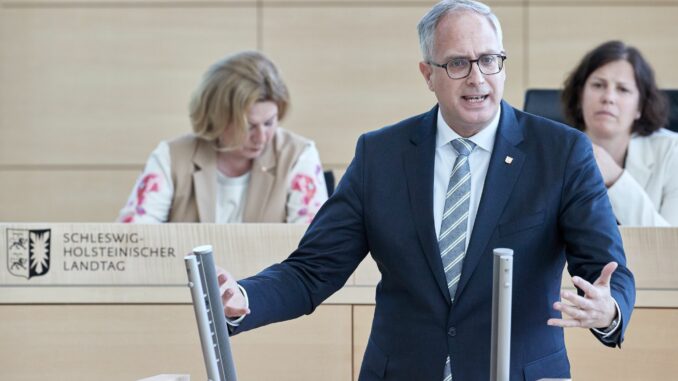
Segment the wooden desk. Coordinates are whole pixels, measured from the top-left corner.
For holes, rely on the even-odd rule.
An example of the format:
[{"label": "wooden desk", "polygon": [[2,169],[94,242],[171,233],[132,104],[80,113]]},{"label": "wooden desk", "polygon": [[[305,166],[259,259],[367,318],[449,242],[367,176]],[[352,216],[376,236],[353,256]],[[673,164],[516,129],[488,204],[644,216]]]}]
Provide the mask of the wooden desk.
[{"label": "wooden desk", "polygon": [[[0,367],[4,380],[133,380],[160,373],[191,374],[194,380],[202,379],[205,374],[182,256],[194,246],[210,242],[214,247],[216,259],[239,277],[253,274],[272,263],[284,259],[296,245],[304,230],[305,226],[276,224],[212,225],[206,224],[128,225],[116,224],[0,224],[0,351]],[[636,277],[638,289],[638,304],[622,351],[604,348],[584,330],[568,330],[566,336],[574,380],[607,379],[625,380],[666,379],[678,372],[678,293],[678,229],[627,229],[622,230],[629,264]],[[369,332],[374,308],[374,289],[380,276],[369,257],[356,271],[345,287],[310,316],[266,327],[233,338],[238,371],[242,379],[311,380],[350,380],[357,375]],[[23,255],[19,248],[8,250],[23,233],[50,230],[50,269],[42,275],[25,278],[17,268],[10,272],[11,264]],[[114,269],[103,270],[90,264],[99,261],[115,262]]]}]

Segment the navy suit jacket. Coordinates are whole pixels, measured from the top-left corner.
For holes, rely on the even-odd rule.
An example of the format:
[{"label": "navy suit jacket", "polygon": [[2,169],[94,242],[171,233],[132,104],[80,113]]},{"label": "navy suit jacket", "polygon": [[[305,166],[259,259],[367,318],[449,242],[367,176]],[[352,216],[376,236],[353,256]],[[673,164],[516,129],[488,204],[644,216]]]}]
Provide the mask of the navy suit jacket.
[{"label": "navy suit jacket", "polygon": [[[315,218],[296,250],[288,259],[240,282],[249,295],[251,314],[244,319],[237,332],[311,313],[321,302],[341,287],[369,251],[383,276],[376,289],[376,308],[359,380],[441,380],[446,356],[450,355],[455,380],[489,380],[493,248],[504,247],[514,249],[511,380],[535,380],[545,377],[570,377],[570,369],[561,328],[546,326],[547,319],[560,316],[551,306],[559,297],[562,272],[567,260],[568,271],[593,283],[604,265],[613,260],[620,264],[612,279],[612,293],[622,312],[622,327],[611,346],[621,343],[635,302],[634,278],[626,266],[620,234],[587,137],[573,128],[516,110],[503,101],[501,118],[454,305],[451,304],[435,234],[432,204],[437,106],[430,111],[360,137],[353,160],[334,193]],[[505,162],[506,156],[514,158],[510,165]]]}]

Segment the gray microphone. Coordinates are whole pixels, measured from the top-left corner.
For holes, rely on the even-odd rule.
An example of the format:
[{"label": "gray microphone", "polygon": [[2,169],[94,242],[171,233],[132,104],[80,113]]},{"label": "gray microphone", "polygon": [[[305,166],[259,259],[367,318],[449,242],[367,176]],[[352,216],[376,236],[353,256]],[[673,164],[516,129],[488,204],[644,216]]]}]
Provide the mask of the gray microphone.
[{"label": "gray microphone", "polygon": [[193,253],[184,258],[189,281],[188,285],[190,289],[199,332],[202,349],[208,377],[208,381],[237,381],[236,373],[224,311],[213,258],[212,245],[204,245],[193,248]]},{"label": "gray microphone", "polygon": [[496,248],[492,251],[494,255],[493,270],[492,317],[490,381],[509,381],[510,373],[511,318],[512,306],[513,251],[512,249],[502,248]]}]

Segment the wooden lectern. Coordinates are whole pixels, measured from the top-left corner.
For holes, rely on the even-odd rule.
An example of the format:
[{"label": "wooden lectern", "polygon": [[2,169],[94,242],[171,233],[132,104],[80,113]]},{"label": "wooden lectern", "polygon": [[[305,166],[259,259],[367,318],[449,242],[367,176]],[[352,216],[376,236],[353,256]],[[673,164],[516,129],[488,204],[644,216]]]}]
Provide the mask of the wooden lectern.
[{"label": "wooden lectern", "polygon": [[[183,258],[195,246],[206,243],[213,244],[216,263],[225,263],[236,277],[247,276],[285,258],[296,246],[306,226],[280,224],[251,224],[229,225],[195,224],[133,225],[115,224],[0,224],[0,373],[3,379],[33,381],[48,379],[76,381],[138,380],[149,375],[172,373],[190,375],[195,380],[204,380],[205,371]],[[637,282],[637,304],[622,350],[606,349],[587,330],[573,329],[565,331],[574,380],[612,379],[617,380],[671,379],[678,371],[678,276],[678,228],[626,228],[622,231],[628,262]],[[356,379],[366,344],[374,310],[374,289],[380,276],[373,261],[368,258],[355,272],[343,289],[329,299],[310,316],[261,328],[232,338],[233,350],[240,378],[245,380],[268,379],[299,381],[310,380],[347,381]]]}]

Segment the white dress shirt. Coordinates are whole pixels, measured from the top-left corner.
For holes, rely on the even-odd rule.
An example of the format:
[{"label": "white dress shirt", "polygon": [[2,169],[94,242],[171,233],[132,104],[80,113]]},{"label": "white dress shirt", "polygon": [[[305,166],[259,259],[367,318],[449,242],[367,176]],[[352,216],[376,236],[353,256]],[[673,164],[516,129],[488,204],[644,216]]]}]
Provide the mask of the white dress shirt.
[{"label": "white dress shirt", "polygon": [[[482,194],[501,114],[500,109],[488,126],[469,138],[476,146],[469,156],[469,162],[471,174],[471,191],[469,205],[469,214],[466,241],[466,248],[468,248],[479,204]],[[458,155],[450,143],[454,139],[461,138],[444,120],[439,109],[437,119],[436,148],[434,168],[434,181],[433,208],[436,237],[440,234],[444,204],[451,172]],[[604,330],[592,329],[604,339],[615,333],[620,325],[620,320],[616,317],[611,326]],[[618,304],[615,300],[616,316],[621,316]]]},{"label": "white dress shirt", "polygon": [[[468,247],[485,181],[494,144],[501,112],[499,110],[488,126],[469,138],[476,146],[469,156],[469,161],[471,176],[471,188],[468,223],[466,241],[466,247]],[[460,137],[444,120],[439,109],[437,119],[436,147],[434,169],[433,204],[433,209],[436,237],[439,237],[446,194],[451,172],[458,154],[449,142]]]},{"label": "white dress shirt", "polygon": [[[469,163],[471,174],[471,190],[467,231],[466,242],[466,249],[468,247],[484,185],[494,144],[500,118],[501,108],[497,113],[488,126],[469,138],[476,146],[469,156]],[[434,166],[433,207],[434,221],[437,238],[440,233],[444,204],[451,172],[458,155],[450,143],[453,140],[461,137],[445,122],[439,109],[437,117],[436,148]],[[615,319],[612,325],[604,331],[593,329],[600,335],[605,338],[615,333],[619,326],[619,319]],[[247,315],[243,315],[236,320],[227,317],[227,324],[236,327]],[[239,285],[238,286],[248,302],[245,304],[249,307],[246,290]],[[621,316],[618,305],[615,300],[615,305],[617,309],[617,316]]]}]

